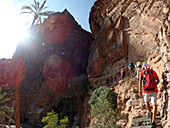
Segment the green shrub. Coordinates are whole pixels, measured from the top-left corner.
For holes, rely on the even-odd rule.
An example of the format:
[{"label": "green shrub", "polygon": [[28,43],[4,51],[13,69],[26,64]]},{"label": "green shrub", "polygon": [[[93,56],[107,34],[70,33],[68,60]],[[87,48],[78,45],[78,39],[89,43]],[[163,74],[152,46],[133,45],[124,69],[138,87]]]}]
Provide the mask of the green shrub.
[{"label": "green shrub", "polygon": [[46,114],[48,115],[45,117],[43,117],[42,122],[46,124],[43,128],[67,128],[68,126],[68,117],[64,117],[64,119],[59,120],[58,115],[58,114],[53,111]]},{"label": "green shrub", "polygon": [[10,117],[11,113],[13,113],[14,112],[13,107],[10,107],[5,104],[10,101],[10,98],[7,97],[7,93],[6,92],[2,92],[2,88],[0,86],[0,124],[3,124],[1,126],[5,123],[7,123],[7,121],[14,123],[14,120]]},{"label": "green shrub", "polygon": [[117,94],[110,91],[109,88],[105,87],[106,86],[101,86],[101,87],[95,90],[92,95],[89,101],[89,103],[91,107],[91,116],[94,118],[96,118],[96,122],[93,125],[93,127],[110,128],[118,128],[118,125],[117,127],[116,123],[121,117],[118,112],[117,109]]}]

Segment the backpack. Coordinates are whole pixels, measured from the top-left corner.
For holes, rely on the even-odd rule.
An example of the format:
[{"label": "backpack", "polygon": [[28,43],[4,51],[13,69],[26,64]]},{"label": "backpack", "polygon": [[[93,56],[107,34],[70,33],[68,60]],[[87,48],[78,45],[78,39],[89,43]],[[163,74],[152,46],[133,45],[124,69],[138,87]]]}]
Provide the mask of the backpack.
[{"label": "backpack", "polygon": [[143,71],[142,81],[143,87],[146,92],[150,91],[153,92],[155,91],[157,85],[156,84],[154,74],[152,69],[147,69]]},{"label": "backpack", "polygon": [[128,67],[129,67],[130,70],[133,70],[135,67],[133,63],[129,63]]}]

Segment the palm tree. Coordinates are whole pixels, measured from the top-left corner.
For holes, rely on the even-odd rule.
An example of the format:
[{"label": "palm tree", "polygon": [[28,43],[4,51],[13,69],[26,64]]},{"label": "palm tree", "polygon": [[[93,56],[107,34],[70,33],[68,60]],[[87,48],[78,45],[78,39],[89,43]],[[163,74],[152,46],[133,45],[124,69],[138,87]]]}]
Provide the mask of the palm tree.
[{"label": "palm tree", "polygon": [[18,71],[16,75],[15,85],[16,87],[15,86],[14,99],[14,116],[16,128],[20,128],[20,91],[21,89],[20,88],[21,82],[23,78],[24,63],[24,61],[19,60],[18,69]]},{"label": "palm tree", "polygon": [[[18,68],[18,72],[16,78],[15,84],[16,84],[14,96],[14,113],[16,128],[20,128],[20,89],[21,91],[20,86],[23,76],[22,77],[22,72],[24,68],[24,62],[23,62],[19,60],[20,62],[18,66],[19,66]],[[40,3],[35,0],[34,1],[34,6],[33,4],[30,6],[24,6],[20,9],[23,10],[27,10],[29,11],[24,11],[20,13],[22,14],[26,13],[29,14],[33,14],[34,16],[33,20],[31,24],[31,28],[33,27],[36,21],[38,22],[36,23],[40,22],[40,24],[42,23],[41,18],[41,16],[48,16],[54,13],[53,11],[49,11],[41,12],[45,9],[49,7],[44,7],[46,2],[46,0],[44,0],[43,4],[40,7]],[[22,51],[21,55],[21,57],[23,53],[24,54]]]},{"label": "palm tree", "polygon": [[33,4],[30,6],[24,6],[20,9],[22,10],[26,10],[24,9],[29,10],[25,12],[21,12],[21,14],[25,13],[32,14],[34,15],[33,22],[32,20],[31,28],[34,26],[36,19],[38,24],[38,22],[42,23],[41,18],[41,16],[48,16],[52,14],[53,13],[55,13],[53,11],[49,11],[41,12],[45,9],[49,7],[44,7],[46,2],[46,0],[44,0],[43,4],[40,6],[40,3],[35,0],[34,1],[34,6]]},{"label": "palm tree", "polygon": [[[18,72],[16,78],[15,84],[16,84],[14,95],[14,115],[16,128],[20,128],[20,86],[22,79],[22,72],[24,68],[24,62],[23,62],[19,60],[20,62],[18,66],[19,66],[18,68]],[[54,12],[50,11],[43,12],[41,11],[45,9],[48,7],[44,7],[44,6],[46,2],[46,0],[44,0],[43,4],[40,6],[39,2],[38,2],[35,0],[34,1],[34,5],[28,6],[24,6],[20,9],[22,10],[26,10],[24,9],[30,10],[26,12],[21,12],[21,14],[27,13],[30,14],[34,14],[34,18],[31,25],[31,28],[34,26],[36,19],[38,24],[39,21],[41,24],[41,16],[48,16]],[[22,57],[22,54],[21,55]]]},{"label": "palm tree", "polygon": [[10,116],[10,115],[7,114],[12,113],[13,113],[13,107],[9,107],[6,105],[4,104],[9,101],[10,101],[10,98],[6,97],[7,93],[6,92],[2,92],[2,88],[0,86],[0,122],[1,126],[0,127],[6,127],[4,126],[6,123],[7,118],[8,120],[12,121],[13,124],[14,122],[13,118],[12,120]]}]

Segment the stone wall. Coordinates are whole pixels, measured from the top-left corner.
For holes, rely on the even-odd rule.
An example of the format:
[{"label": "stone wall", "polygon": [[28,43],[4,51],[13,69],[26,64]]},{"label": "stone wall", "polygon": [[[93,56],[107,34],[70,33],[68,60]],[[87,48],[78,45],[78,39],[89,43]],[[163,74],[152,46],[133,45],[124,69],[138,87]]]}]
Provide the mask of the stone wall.
[{"label": "stone wall", "polygon": [[170,89],[170,62],[169,64],[170,53],[169,49],[170,45],[170,6],[166,5],[163,7],[164,19],[162,25],[159,30],[157,36],[158,37],[154,40],[156,41],[158,46],[155,52],[148,60],[150,65],[152,65],[153,69],[157,72],[160,79],[160,83],[158,86],[160,92],[158,94],[159,101],[159,105],[158,107],[161,112],[161,114],[163,118],[162,120],[164,128],[165,127],[170,127]]}]

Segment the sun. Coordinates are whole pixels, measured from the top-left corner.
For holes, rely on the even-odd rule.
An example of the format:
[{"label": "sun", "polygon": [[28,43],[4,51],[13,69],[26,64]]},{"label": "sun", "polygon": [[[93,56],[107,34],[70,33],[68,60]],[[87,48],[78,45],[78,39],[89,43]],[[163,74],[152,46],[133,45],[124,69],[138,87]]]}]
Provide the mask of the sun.
[{"label": "sun", "polygon": [[19,11],[21,11],[15,8],[11,5],[7,9],[0,7],[0,13],[1,17],[0,24],[0,58],[12,58],[14,52],[15,52],[17,45],[18,44],[24,40],[27,36],[27,27],[25,25],[28,20],[30,20],[30,17],[25,15],[25,16],[19,14]]}]

